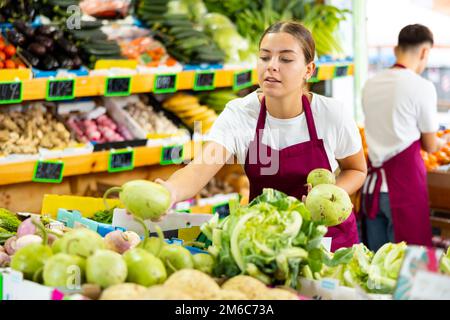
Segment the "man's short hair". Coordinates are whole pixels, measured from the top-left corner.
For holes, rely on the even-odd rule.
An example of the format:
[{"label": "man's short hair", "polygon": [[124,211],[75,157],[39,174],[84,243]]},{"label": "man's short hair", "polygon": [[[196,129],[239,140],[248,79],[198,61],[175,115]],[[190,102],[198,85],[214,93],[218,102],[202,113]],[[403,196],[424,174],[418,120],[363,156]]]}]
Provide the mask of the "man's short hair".
[{"label": "man's short hair", "polygon": [[423,25],[419,24],[413,24],[404,27],[400,32],[398,38],[398,47],[402,49],[402,50],[406,50],[413,49],[425,43],[430,43],[433,47],[434,41],[433,35],[429,28]]}]

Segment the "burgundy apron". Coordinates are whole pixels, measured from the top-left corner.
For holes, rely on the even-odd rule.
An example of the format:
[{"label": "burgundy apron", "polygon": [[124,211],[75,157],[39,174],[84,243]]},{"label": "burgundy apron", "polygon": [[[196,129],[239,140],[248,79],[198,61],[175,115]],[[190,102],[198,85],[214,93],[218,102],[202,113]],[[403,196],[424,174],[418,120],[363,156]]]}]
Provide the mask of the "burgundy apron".
[{"label": "burgundy apron", "polygon": [[[368,186],[372,184],[373,179],[376,179],[375,186],[371,198],[369,193],[363,194],[365,206],[365,213],[370,220],[376,217],[379,207],[379,199],[382,182],[382,178],[381,169],[383,168],[385,172],[395,237],[395,242],[405,241],[409,244],[423,245],[428,246],[432,246],[432,237],[426,171],[425,165],[420,153],[421,145],[419,140],[413,143],[406,149],[394,157],[383,163],[381,167],[373,167],[369,159],[368,164]],[[403,65],[395,63],[394,67],[406,68]]]},{"label": "burgundy apron", "polygon": [[[308,99],[303,94],[302,99],[310,140],[305,142],[293,145],[280,150],[276,150],[262,143],[262,139],[266,117],[266,112],[265,97],[262,98],[261,106],[256,128],[255,138],[250,144],[249,150],[247,154],[244,168],[247,176],[250,182],[250,201],[257,196],[261,194],[264,188],[273,188],[300,199],[307,194],[307,189],[305,185],[307,180],[307,176],[312,169],[323,168],[331,171],[331,167],[325,150],[323,140],[318,138],[316,128]],[[355,216],[353,212],[344,222],[339,225],[333,227],[329,227],[326,236],[332,238],[331,250],[334,251],[342,247],[350,247],[354,244],[359,242]],[[277,171],[268,175],[264,173],[269,168],[274,166],[273,161],[278,161]]]},{"label": "burgundy apron", "polygon": [[428,246],[432,246],[432,238],[430,218],[430,211],[428,203],[428,194],[426,173],[426,169],[422,158],[420,154],[420,141],[418,140],[399,154],[388,160],[380,167],[373,167],[369,159],[368,184],[370,186],[373,179],[376,179],[375,186],[371,198],[369,193],[364,194],[365,212],[370,220],[376,217],[379,207],[379,198],[382,181],[381,167],[385,170],[386,181],[387,185],[393,224],[395,240],[396,242],[405,241],[409,244],[421,245]]}]

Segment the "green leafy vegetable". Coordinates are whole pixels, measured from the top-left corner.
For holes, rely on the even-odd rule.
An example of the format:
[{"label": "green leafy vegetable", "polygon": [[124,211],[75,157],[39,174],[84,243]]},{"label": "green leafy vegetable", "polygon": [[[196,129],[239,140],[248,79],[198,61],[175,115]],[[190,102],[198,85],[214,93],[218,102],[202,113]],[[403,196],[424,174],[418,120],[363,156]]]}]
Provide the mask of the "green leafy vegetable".
[{"label": "green leafy vegetable", "polygon": [[238,207],[235,202],[230,202],[230,215],[220,221],[215,217],[200,228],[213,243],[208,249],[215,257],[217,262],[213,273],[217,276],[234,276],[240,274],[248,274],[268,284],[282,284],[296,288],[298,284],[298,276],[304,276],[313,277],[322,267],[323,248],[321,244],[322,238],[327,231],[327,227],[311,221],[309,212],[302,202],[281,192],[271,189],[264,189],[263,194],[256,198],[246,207]]}]

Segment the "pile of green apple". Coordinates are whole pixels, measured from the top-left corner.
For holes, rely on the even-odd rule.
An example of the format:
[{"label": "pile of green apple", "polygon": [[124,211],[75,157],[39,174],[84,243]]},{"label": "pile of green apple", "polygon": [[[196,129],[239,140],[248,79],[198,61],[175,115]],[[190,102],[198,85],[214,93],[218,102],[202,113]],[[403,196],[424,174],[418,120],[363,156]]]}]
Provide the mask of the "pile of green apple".
[{"label": "pile of green apple", "polygon": [[335,184],[336,183],[335,174],[326,169],[320,168],[311,171],[307,177],[307,183],[311,185],[312,187],[306,198],[305,204],[311,214],[313,220],[323,222],[327,227],[338,225],[345,221],[350,215],[352,211],[352,202],[347,192]]}]

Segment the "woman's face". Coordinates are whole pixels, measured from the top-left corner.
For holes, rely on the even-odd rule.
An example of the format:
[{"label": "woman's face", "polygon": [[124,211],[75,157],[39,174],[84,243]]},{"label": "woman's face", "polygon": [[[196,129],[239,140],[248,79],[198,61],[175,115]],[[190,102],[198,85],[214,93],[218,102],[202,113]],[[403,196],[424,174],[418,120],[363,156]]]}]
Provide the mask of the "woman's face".
[{"label": "woman's face", "polygon": [[261,43],[257,68],[259,85],[265,96],[282,97],[290,94],[296,91],[300,93],[305,81],[305,78],[309,79],[313,73],[315,67],[313,62],[306,64],[304,55],[299,41],[293,36],[288,33],[283,32],[279,33],[270,33],[265,35]]}]

